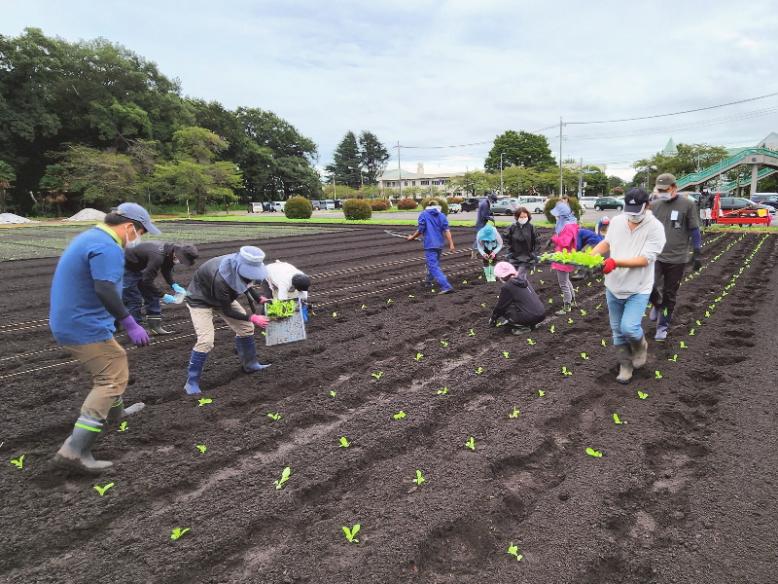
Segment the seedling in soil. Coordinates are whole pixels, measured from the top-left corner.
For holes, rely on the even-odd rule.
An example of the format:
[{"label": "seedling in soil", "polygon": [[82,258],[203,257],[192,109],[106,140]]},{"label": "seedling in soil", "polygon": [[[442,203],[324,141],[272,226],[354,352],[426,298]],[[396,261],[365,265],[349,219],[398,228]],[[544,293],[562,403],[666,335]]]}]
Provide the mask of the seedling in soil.
[{"label": "seedling in soil", "polygon": [[555,332],[555,325],[552,324],[549,329],[549,332],[552,334],[556,333]]},{"label": "seedling in soil", "polygon": [[467,336],[472,337],[476,336],[474,329],[470,328],[468,331]]},{"label": "seedling in soil", "polygon": [[549,298],[548,300],[548,304],[553,304],[553,298]]},{"label": "seedling in soil", "polygon": [[410,295],[409,293],[408,298],[413,299],[415,299],[415,295],[411,294]]},{"label": "seedling in soil", "polygon": [[393,299],[391,299],[391,298],[386,301],[387,306],[388,305],[390,305],[394,303]]},{"label": "seedling in soil", "polygon": [[361,305],[361,310],[364,310],[368,307],[364,304]]},{"label": "seedling in soil", "polygon": [[209,404],[213,403],[213,399],[211,398],[199,398],[198,401],[198,407],[202,407]]},{"label": "seedling in soil", "polygon": [[520,411],[519,409],[514,407],[513,411],[507,416],[511,419],[516,419],[520,417]]},{"label": "seedling in soil", "polygon": [[540,285],[544,285],[545,281],[542,279],[539,280],[540,284]]},{"label": "seedling in soil", "polygon": [[617,413],[613,413],[612,416],[612,417],[614,424],[619,425],[621,425],[625,423],[622,421]]},{"label": "seedling in soil", "polygon": [[599,311],[602,307],[602,303],[599,303],[599,304],[595,306],[595,310]]},{"label": "seedling in soil", "polygon": [[663,379],[663,376],[660,370],[655,370],[654,375],[655,373],[655,378],[656,380],[660,380]]},{"label": "seedling in soil", "polygon": [[413,479],[413,482],[418,486],[420,486],[427,481],[423,474],[421,470],[417,469],[415,472],[416,476],[417,477]]},{"label": "seedling in soil", "polygon": [[357,523],[350,528],[346,526],[342,526],[342,530],[346,538],[349,543],[359,543],[359,541],[356,537],[359,532],[361,528],[361,525]]},{"label": "seedling in soil", "polygon": [[329,394],[329,397],[335,398],[337,394],[338,393],[334,390],[330,390],[328,396]]},{"label": "seedling in soil", "polygon": [[573,375],[572,371],[567,368],[566,366],[562,366],[561,369],[563,376],[568,377],[566,376],[571,376]]},{"label": "seedling in soil", "polygon": [[374,372],[370,375],[377,381],[378,381],[382,378],[384,374],[383,371],[376,371],[378,372]]},{"label": "seedling in soil", "polygon": [[520,552],[518,546],[517,546],[512,543],[508,546],[507,550],[507,554],[512,556],[516,558],[517,561],[521,561],[523,559],[523,555]]},{"label": "seedling in soil", "polygon": [[466,442],[465,444],[466,448],[470,449],[471,451],[475,451],[476,449],[476,442],[474,438],[475,437],[470,436]]},{"label": "seedling in soil", "polygon": [[351,444],[349,440],[345,436],[341,436],[339,440],[339,446],[342,448],[349,448]]},{"label": "seedling in soil", "polygon": [[485,303],[481,303],[480,306],[482,308],[486,308],[486,304]]},{"label": "seedling in soil", "polygon": [[483,367],[480,366],[475,369],[475,371],[476,375],[480,375],[485,371]]},{"label": "seedling in soil", "polygon": [[15,466],[20,470],[24,468],[24,462],[25,456],[24,454],[16,458],[12,458],[10,461],[11,464]]},{"label": "seedling in soil", "polygon": [[696,327],[697,326],[699,327],[702,326],[702,324],[700,320],[695,320]]},{"label": "seedling in soil", "polygon": [[693,328],[688,332],[689,336],[695,336],[696,332],[695,333],[695,328]]},{"label": "seedling in soil", "polygon": [[527,341],[528,345],[533,346],[535,346],[537,342],[530,338],[527,338]]},{"label": "seedling in soil", "polygon": [[405,419],[408,415],[402,410],[392,415],[393,420],[398,421]]},{"label": "seedling in soil", "polygon": [[711,314],[709,311],[706,311],[704,316],[706,317],[704,318],[710,318]]},{"label": "seedling in soil", "polygon": [[170,537],[171,541],[176,541],[192,529],[190,528],[183,528],[177,527],[172,529]]},{"label": "seedling in soil", "polygon": [[588,455],[595,458],[600,458],[603,456],[603,452],[597,450],[590,447],[587,447],[585,451],[587,455]]},{"label": "seedling in soil", "polygon": [[207,449],[207,446],[204,444],[197,444],[195,445],[198,451],[202,454],[206,453]]},{"label": "seedling in soil", "polygon": [[98,493],[101,497],[110,489],[114,487],[115,483],[111,482],[104,485],[94,485],[93,487]]},{"label": "seedling in soil", "polygon": [[637,392],[638,399],[644,400],[648,398],[649,396],[649,394],[639,390]]},{"label": "seedling in soil", "polygon": [[270,412],[266,414],[268,418],[269,418],[273,421],[277,421],[281,419],[282,415],[278,412]]},{"label": "seedling in soil", "polygon": [[464,285],[467,285],[468,283],[468,279],[467,281],[466,279],[462,281],[463,286]]},{"label": "seedling in soil", "polygon": [[688,346],[684,341],[680,341],[680,348],[683,349],[687,349],[688,347]]},{"label": "seedling in soil", "polygon": [[281,477],[274,482],[276,490],[281,490],[285,485],[288,481],[291,475],[291,467],[285,467],[282,471]]},{"label": "seedling in soil", "polygon": [[121,432],[125,432],[128,428],[128,424],[126,421],[122,421],[119,426],[117,431]]},{"label": "seedling in soil", "polygon": [[510,357],[510,353],[507,351],[502,351],[502,355],[505,359],[509,359]]},{"label": "seedling in soil", "polygon": [[603,338],[600,343],[602,347],[607,347],[607,343],[605,339]]},{"label": "seedling in soil", "polygon": [[544,397],[546,392],[543,390],[538,390],[537,392],[539,397]]},{"label": "seedling in soil", "polygon": [[332,312],[332,318],[335,319],[338,317],[338,313],[336,312]]},{"label": "seedling in soil", "polygon": [[440,340],[440,345],[444,348],[448,348],[449,344],[450,343],[446,340]]},{"label": "seedling in soil", "polygon": [[571,325],[575,322],[574,321],[572,318],[568,318],[567,320],[567,324],[570,325]]},{"label": "seedling in soil", "polygon": [[679,361],[678,360],[678,356],[679,355],[675,354],[670,358],[668,358],[668,361],[675,362]]},{"label": "seedling in soil", "polygon": [[586,352],[582,352],[581,351],[580,356],[583,360],[589,360],[589,357],[587,353]]},{"label": "seedling in soil", "polygon": [[414,359],[416,362],[420,362],[424,357],[423,353],[417,352],[415,355]]},{"label": "seedling in soil", "polygon": [[436,391],[436,395],[446,395],[449,393],[449,389],[448,387],[445,387],[441,388]]},{"label": "seedling in soil", "polygon": [[580,313],[582,317],[588,316],[586,315],[589,313],[585,310],[584,309],[580,309]]}]

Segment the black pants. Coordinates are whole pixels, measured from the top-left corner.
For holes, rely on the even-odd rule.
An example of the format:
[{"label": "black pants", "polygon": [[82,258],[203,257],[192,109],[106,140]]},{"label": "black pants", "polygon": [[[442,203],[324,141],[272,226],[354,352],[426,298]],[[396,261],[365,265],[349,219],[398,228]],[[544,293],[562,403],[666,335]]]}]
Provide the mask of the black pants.
[{"label": "black pants", "polygon": [[683,277],[686,264],[682,263],[678,264],[674,264],[656,261],[655,266],[655,279],[653,288],[649,299],[660,315],[660,319],[668,323],[670,322],[677,300],[677,292]]}]

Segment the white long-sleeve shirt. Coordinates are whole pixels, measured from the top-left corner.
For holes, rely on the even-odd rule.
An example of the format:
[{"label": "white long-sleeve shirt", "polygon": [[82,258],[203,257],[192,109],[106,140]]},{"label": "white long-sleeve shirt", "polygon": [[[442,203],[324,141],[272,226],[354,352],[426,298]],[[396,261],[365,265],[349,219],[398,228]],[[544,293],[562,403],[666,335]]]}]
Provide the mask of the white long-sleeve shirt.
[{"label": "white long-sleeve shirt", "polygon": [[300,298],[303,300],[307,300],[307,291],[301,293],[292,286],[293,276],[304,273],[291,264],[277,260],[272,263],[266,264],[267,275],[265,279],[268,284],[275,299],[282,300],[286,300]]},{"label": "white long-sleeve shirt", "polygon": [[633,258],[639,256],[645,257],[648,261],[648,266],[637,268],[626,268],[620,267],[615,269],[604,277],[605,286],[613,295],[620,299],[624,299],[634,294],[650,293],[654,283],[654,265],[658,255],[662,252],[666,241],[664,226],[653,215],[651,211],[647,211],[647,216],[634,230],[630,229],[627,216],[622,213],[612,219],[605,238],[609,245],[610,251],[610,257],[616,260]]}]

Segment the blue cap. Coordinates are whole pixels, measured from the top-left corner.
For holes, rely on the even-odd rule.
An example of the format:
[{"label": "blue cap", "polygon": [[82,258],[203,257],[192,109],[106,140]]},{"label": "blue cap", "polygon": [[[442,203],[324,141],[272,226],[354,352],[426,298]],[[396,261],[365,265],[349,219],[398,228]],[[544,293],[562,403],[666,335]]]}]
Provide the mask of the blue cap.
[{"label": "blue cap", "polygon": [[157,235],[161,233],[159,229],[152,223],[151,218],[147,210],[137,203],[126,202],[119,205],[114,211],[114,213],[133,221],[140,223],[146,232],[152,235]]}]

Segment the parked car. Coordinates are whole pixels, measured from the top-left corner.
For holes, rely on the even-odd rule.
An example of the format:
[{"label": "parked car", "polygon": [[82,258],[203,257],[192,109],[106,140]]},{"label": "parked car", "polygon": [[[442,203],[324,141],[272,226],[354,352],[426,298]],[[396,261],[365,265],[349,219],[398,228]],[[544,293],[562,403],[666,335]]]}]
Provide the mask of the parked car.
[{"label": "parked car", "polygon": [[275,212],[276,210],[274,206],[273,202],[265,201],[266,202],[262,202],[263,213],[264,212]]},{"label": "parked car", "polygon": [[543,213],[545,207],[546,201],[546,197],[536,196],[523,196],[518,198],[519,206],[522,207],[526,207],[531,213],[538,214]]},{"label": "parked car", "polygon": [[454,213],[458,213],[462,211],[462,205],[459,203],[449,203],[448,207],[449,213],[450,214]]},{"label": "parked car", "polygon": [[513,215],[516,209],[520,206],[519,199],[515,198],[502,198],[504,199],[499,199],[491,205],[491,210],[494,215]]},{"label": "parked car", "polygon": [[760,208],[768,210],[769,214],[775,215],[776,209],[768,205],[763,205],[742,197],[720,197],[720,209],[723,211],[729,211],[747,208],[756,209],[760,209]]},{"label": "parked car", "polygon": [[315,210],[320,210],[323,208],[322,205],[322,200],[313,199],[311,200],[312,208]]},{"label": "parked car", "polygon": [[770,206],[774,208],[778,208],[778,193],[756,193],[751,196],[750,200],[756,203]]},{"label": "parked car", "polygon": [[477,198],[468,198],[461,203],[462,211],[476,211],[481,200]]},{"label": "parked car", "polygon": [[579,198],[579,203],[583,209],[594,209],[598,197],[583,196]]},{"label": "parked car", "polygon": [[598,210],[614,209],[620,212],[623,208],[624,204],[623,200],[613,197],[599,197],[595,202],[594,209],[600,211]]},{"label": "parked car", "polygon": [[285,202],[283,201],[275,201],[272,203],[274,211],[279,212],[283,212],[285,208]]},{"label": "parked car", "polygon": [[334,200],[321,200],[320,203],[320,210],[335,210],[336,208],[336,204]]}]

